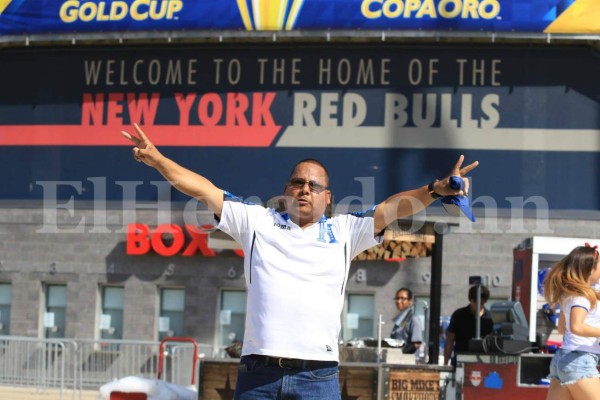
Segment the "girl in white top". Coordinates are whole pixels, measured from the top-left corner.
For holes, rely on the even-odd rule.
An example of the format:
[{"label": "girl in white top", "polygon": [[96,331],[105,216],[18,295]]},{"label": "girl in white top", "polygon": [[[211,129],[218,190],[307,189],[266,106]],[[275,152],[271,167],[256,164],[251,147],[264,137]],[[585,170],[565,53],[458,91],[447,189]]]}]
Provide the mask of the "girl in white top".
[{"label": "girl in white top", "polygon": [[550,376],[551,382],[547,398],[549,400],[596,400],[600,398],[600,374],[597,369],[600,358],[600,313],[599,294],[591,287],[600,280],[600,272],[597,247],[591,247],[587,244],[576,248],[551,269],[544,282],[544,294],[548,302],[552,305],[560,303],[559,332],[564,333],[563,346],[555,353],[550,366]]}]

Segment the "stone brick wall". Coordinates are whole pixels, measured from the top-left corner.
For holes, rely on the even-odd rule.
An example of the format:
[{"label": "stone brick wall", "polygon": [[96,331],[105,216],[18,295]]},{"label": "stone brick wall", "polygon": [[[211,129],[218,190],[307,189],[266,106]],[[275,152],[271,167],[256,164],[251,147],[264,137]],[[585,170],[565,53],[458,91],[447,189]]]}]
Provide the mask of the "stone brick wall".
[{"label": "stone brick wall", "polygon": [[[215,257],[194,256],[186,257],[180,255],[165,257],[154,254],[131,256],[126,255],[124,221],[145,223],[152,226],[160,222],[153,210],[138,210],[131,219],[120,210],[106,210],[105,224],[95,224],[93,210],[78,210],[72,215],[66,211],[53,214],[40,208],[0,207],[0,282],[11,282],[12,288],[11,335],[42,336],[43,284],[66,284],[68,297],[66,337],[81,338],[97,338],[99,290],[103,285],[119,285],[125,288],[124,339],[157,340],[158,290],[162,287],[185,288],[185,333],[204,343],[212,343],[216,340],[220,289],[244,289],[243,263],[241,258],[227,250]],[[523,240],[534,235],[592,238],[599,236],[600,222],[583,220],[549,219],[542,221],[538,219],[480,218],[475,224],[441,215],[435,219],[461,223],[444,237],[441,314],[450,315],[454,309],[467,304],[468,276],[473,275],[489,276],[492,280],[490,287],[493,298],[509,299],[511,289],[513,248]],[[410,286],[416,296],[429,296],[431,258],[411,259],[398,263],[379,261],[361,261],[352,263],[347,292],[375,294],[375,308],[388,320],[396,314],[395,304],[391,300],[399,286]],[[213,217],[206,213],[198,213],[198,225],[210,223]],[[177,211],[172,214],[171,222],[183,225],[182,213]],[[48,221],[55,221],[55,231],[50,230]]]}]

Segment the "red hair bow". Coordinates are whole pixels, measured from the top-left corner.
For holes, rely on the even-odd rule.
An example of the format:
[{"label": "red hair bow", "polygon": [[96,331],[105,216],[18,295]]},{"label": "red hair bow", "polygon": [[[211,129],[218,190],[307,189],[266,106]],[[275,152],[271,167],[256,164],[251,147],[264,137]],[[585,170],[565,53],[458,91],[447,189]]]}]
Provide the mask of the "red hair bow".
[{"label": "red hair bow", "polygon": [[594,249],[595,253],[594,257],[597,257],[598,255],[598,245],[592,246],[587,242],[585,243],[585,247],[592,248]]}]

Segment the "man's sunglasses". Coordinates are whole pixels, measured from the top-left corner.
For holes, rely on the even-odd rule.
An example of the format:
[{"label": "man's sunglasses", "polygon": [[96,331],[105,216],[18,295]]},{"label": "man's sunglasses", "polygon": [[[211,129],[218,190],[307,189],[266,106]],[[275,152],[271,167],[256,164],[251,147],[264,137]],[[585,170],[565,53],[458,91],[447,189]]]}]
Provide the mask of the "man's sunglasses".
[{"label": "man's sunglasses", "polygon": [[319,193],[323,192],[324,190],[328,189],[328,187],[311,180],[309,181],[298,178],[293,178],[288,181],[288,185],[296,189],[301,189],[307,184],[308,184],[310,191],[318,194]]}]

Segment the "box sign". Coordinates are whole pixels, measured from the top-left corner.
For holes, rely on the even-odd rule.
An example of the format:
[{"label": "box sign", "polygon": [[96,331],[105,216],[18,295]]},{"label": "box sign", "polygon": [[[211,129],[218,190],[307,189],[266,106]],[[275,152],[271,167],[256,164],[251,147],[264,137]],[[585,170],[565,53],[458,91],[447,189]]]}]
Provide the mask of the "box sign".
[{"label": "box sign", "polygon": [[[187,224],[182,227],[175,224],[166,224],[158,225],[153,231],[148,225],[140,223],[127,225],[127,232],[126,255],[142,255],[150,253],[152,251],[162,256],[173,256],[177,255],[186,256],[192,256],[199,253],[205,256],[213,257],[217,254],[215,250],[208,247],[208,236],[209,230],[215,228],[211,225],[205,225],[198,227]],[[234,253],[243,257],[243,251],[235,248]]]}]

